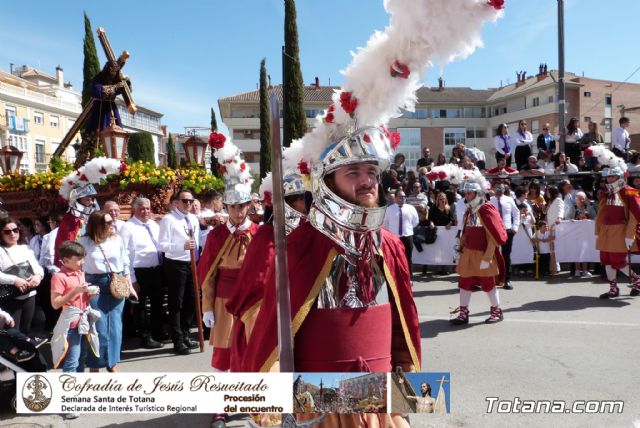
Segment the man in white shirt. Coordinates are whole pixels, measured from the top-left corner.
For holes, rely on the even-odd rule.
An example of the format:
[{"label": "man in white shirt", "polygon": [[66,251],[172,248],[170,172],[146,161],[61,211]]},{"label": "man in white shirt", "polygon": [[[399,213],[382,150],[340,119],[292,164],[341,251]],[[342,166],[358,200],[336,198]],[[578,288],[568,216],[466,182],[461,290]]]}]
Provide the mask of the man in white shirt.
[{"label": "man in white shirt", "polygon": [[190,349],[196,349],[200,344],[190,339],[189,329],[193,321],[195,312],[193,280],[190,260],[190,250],[194,249],[197,257],[198,251],[197,238],[200,232],[198,219],[189,212],[194,199],[193,194],[188,190],[183,190],[179,192],[176,204],[176,209],[165,215],[160,224],[159,241],[160,251],[164,252],[163,268],[169,291],[169,308],[172,336],[175,352],[180,355],[190,354]]},{"label": "man in white shirt", "polygon": [[114,221],[112,225],[115,233],[122,236],[122,231],[124,227],[125,223],[124,221],[120,219],[120,215],[121,211],[119,206],[117,202],[111,200],[106,202],[103,207],[103,210],[109,213]]},{"label": "man in white shirt", "polygon": [[204,248],[207,236],[215,227],[226,223],[228,216],[224,209],[222,201],[222,195],[217,191],[212,189],[206,193],[203,199],[203,207],[198,218],[200,222],[200,230],[199,245]]},{"label": "man in white shirt", "polygon": [[383,225],[393,233],[397,235],[403,243],[409,267],[411,268],[412,264],[413,236],[413,228],[417,226],[419,222],[419,217],[417,211],[413,205],[406,204],[406,196],[402,188],[395,191],[395,204],[389,206],[386,210]]},{"label": "man in white shirt", "polygon": [[627,161],[629,146],[631,141],[629,135],[628,129],[630,125],[630,121],[628,117],[621,117],[619,120],[620,127],[613,130],[612,141],[612,150],[617,156],[621,157]]},{"label": "man in white shirt", "polygon": [[501,271],[499,283],[504,284],[504,289],[511,290],[513,287],[510,281],[511,260],[510,257],[512,249],[512,245],[514,236],[518,230],[520,223],[520,218],[519,211],[512,197],[504,195],[505,188],[505,184],[499,183],[494,187],[495,196],[490,197],[490,202],[497,208],[502,220],[507,233],[507,241],[501,248],[502,256],[504,260],[504,273]]},{"label": "man in white shirt", "polygon": [[44,272],[44,276],[39,288],[39,303],[45,315],[46,325],[48,331],[53,331],[60,313],[60,310],[53,309],[51,305],[50,288],[52,275],[60,270],[54,263],[55,247],[55,243],[58,231],[59,224],[62,218],[62,214],[59,213],[50,215],[48,221],[51,231],[43,236],[42,244],[40,254],[38,261],[43,268]]},{"label": "man in white shirt", "polygon": [[[120,232],[130,261],[132,284],[138,293],[139,305],[135,305],[134,316],[143,348],[154,349],[162,348],[163,344],[153,338],[160,338],[162,334],[162,313],[164,277],[161,264],[163,259],[158,245],[159,231],[159,225],[151,219],[151,204],[149,198],[137,197],[132,204],[132,210],[133,214],[129,221],[125,222]],[[147,311],[147,299],[149,303],[149,315]]]}]

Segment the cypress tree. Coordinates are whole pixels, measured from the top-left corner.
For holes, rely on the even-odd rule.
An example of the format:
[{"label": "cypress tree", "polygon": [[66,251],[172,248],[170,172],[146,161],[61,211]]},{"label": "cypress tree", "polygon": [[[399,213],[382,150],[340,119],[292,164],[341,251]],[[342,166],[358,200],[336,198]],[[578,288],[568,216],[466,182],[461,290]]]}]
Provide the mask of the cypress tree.
[{"label": "cypress tree", "polygon": [[84,11],[84,17],[85,31],[83,51],[84,51],[83,74],[82,105],[84,108],[91,99],[91,86],[92,80],[101,70],[90,21],[88,15]]},{"label": "cypress tree", "polygon": [[145,162],[155,163],[154,148],[152,136],[149,132],[139,132],[130,134],[127,146],[128,157],[133,161],[137,161],[141,160]]},{"label": "cypress tree", "polygon": [[269,94],[267,80],[266,66],[265,68],[266,59],[262,59],[260,67],[260,87],[259,91],[260,95],[260,179],[264,178],[271,169],[271,138],[270,117]]},{"label": "cypress tree", "polygon": [[169,138],[167,144],[167,166],[174,169],[178,167],[177,162],[174,142],[173,142],[171,134],[170,133]]},{"label": "cypress tree", "polygon": [[285,19],[284,30],[285,40],[284,53],[283,112],[283,145],[288,148],[292,140],[300,138],[306,133],[306,118],[304,110],[304,90],[303,81],[299,57],[298,36],[296,20],[296,13],[295,0],[284,0],[285,6]]},{"label": "cypress tree", "polygon": [[[221,178],[219,170],[219,164],[214,154],[215,149],[210,149],[211,151],[210,166],[212,174],[216,177]],[[218,127],[216,117],[213,107],[211,109],[211,132],[218,132]]]}]

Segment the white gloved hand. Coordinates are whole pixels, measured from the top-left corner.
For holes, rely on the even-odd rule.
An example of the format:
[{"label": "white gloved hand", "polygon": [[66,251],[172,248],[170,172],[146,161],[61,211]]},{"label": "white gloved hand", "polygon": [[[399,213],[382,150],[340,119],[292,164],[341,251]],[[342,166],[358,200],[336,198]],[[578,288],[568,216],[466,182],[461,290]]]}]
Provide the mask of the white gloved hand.
[{"label": "white gloved hand", "polygon": [[635,241],[634,238],[625,238],[625,243],[627,250],[630,250],[633,245],[634,241]]},{"label": "white gloved hand", "polygon": [[207,328],[211,328],[214,326],[215,322],[214,314],[212,311],[208,311],[203,314],[203,322]]},{"label": "white gloved hand", "polygon": [[490,266],[490,262],[488,261],[482,260],[480,264],[480,269],[483,270],[488,269]]}]

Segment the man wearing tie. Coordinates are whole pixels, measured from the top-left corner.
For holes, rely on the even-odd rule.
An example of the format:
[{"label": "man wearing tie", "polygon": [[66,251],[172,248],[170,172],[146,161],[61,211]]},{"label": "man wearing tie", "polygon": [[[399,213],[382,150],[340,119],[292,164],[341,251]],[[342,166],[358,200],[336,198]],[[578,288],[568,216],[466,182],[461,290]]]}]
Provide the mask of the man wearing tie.
[{"label": "man wearing tie", "polygon": [[510,257],[512,249],[513,238],[518,230],[520,223],[519,211],[512,197],[504,195],[505,188],[505,184],[501,183],[496,185],[494,189],[495,195],[490,198],[490,201],[498,211],[502,220],[505,229],[507,233],[507,239],[505,244],[501,246],[501,251],[504,262],[504,272],[500,272],[500,278],[499,283],[504,284],[504,289],[510,290],[513,289],[510,279],[511,262]]},{"label": "man wearing tie", "polygon": [[193,194],[188,190],[181,190],[178,195],[176,209],[164,216],[161,222],[158,241],[160,251],[165,254],[163,261],[163,270],[169,285],[169,308],[172,338],[175,352],[180,355],[190,354],[190,349],[195,349],[200,345],[196,342],[190,339],[189,330],[194,318],[195,309],[193,287],[193,279],[190,261],[190,250],[195,249],[196,257],[198,253],[197,242],[193,237],[197,237],[200,233],[198,218],[189,212],[194,199]]},{"label": "man wearing tie", "polygon": [[[142,348],[153,349],[162,348],[163,345],[153,338],[160,338],[162,334],[162,313],[164,276],[162,270],[162,255],[158,245],[159,229],[158,224],[150,219],[151,215],[150,199],[139,197],[132,202],[132,209],[133,215],[129,221],[125,222],[120,232],[130,260],[132,284],[138,293],[140,304],[135,306],[135,319],[140,336]],[[150,317],[147,313],[147,298],[150,304]]]},{"label": "man wearing tie", "polygon": [[417,226],[419,222],[419,217],[416,209],[411,205],[406,204],[406,196],[402,188],[395,191],[395,204],[390,205],[386,210],[383,225],[384,226],[399,237],[404,246],[408,264],[411,270],[412,263],[413,237],[413,228]]}]

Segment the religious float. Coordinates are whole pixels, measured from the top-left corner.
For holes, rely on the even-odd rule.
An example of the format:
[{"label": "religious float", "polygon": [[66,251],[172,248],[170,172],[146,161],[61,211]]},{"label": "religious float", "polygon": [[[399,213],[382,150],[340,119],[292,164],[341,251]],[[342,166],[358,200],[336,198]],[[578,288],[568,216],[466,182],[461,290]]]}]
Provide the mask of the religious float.
[{"label": "religious float", "polygon": [[[129,112],[134,115],[137,110],[132,94],[130,79],[121,72],[130,55],[126,50],[116,59],[104,29],[98,28],[97,33],[107,59],[105,66],[91,81],[92,96],[53,154],[50,167],[47,171],[28,174],[18,171],[23,153],[13,146],[4,147],[0,152],[0,162],[4,175],[0,177],[0,199],[3,208],[16,218],[45,216],[55,212],[64,213],[68,208],[69,187],[74,188],[91,183],[96,189],[98,202],[101,206],[106,200],[114,200],[120,205],[122,216],[129,217],[131,202],[138,196],[150,198],[152,211],[157,214],[165,214],[172,194],[179,188],[189,189],[197,196],[210,189],[222,190],[225,184],[205,169],[204,164],[207,141],[195,135],[183,142],[187,166],[179,168],[159,167],[150,162],[128,160],[127,145],[129,134],[123,129],[115,98],[121,95]],[[61,156],[79,132],[82,139],[76,150],[75,166],[61,160]]]}]

